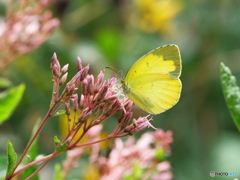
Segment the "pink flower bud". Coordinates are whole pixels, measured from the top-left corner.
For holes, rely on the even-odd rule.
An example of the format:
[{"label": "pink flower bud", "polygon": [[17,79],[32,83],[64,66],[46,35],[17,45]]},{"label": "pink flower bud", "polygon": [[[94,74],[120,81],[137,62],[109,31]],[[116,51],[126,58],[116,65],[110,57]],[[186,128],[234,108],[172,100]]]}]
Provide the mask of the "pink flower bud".
[{"label": "pink flower bud", "polygon": [[86,95],[88,91],[87,90],[88,83],[87,79],[84,79],[82,83],[82,94],[85,95]]},{"label": "pink flower bud", "polygon": [[89,69],[89,65],[85,66],[82,70],[82,73],[80,77],[80,81],[83,81],[81,80],[85,79],[86,75],[87,76]]},{"label": "pink flower bud", "polygon": [[131,111],[132,107],[134,104],[129,98],[126,98],[122,100],[123,102],[122,103],[124,106],[124,110],[127,112]]},{"label": "pink flower bud", "polygon": [[95,101],[96,100],[98,102],[103,101],[104,98],[107,93],[109,86],[110,85],[106,84],[102,87],[101,88],[96,96],[97,97],[93,100]]},{"label": "pink flower bud", "polygon": [[73,86],[69,86],[67,85],[65,89],[66,93],[69,95],[73,94],[77,89]]},{"label": "pink flower bud", "polygon": [[58,64],[54,64],[52,67],[53,76],[56,78],[59,78],[61,74],[59,67],[56,65]]},{"label": "pink flower bud", "polygon": [[65,73],[60,80],[59,83],[60,86],[64,84],[66,82],[68,75],[68,73]]},{"label": "pink flower bud", "polygon": [[73,108],[75,112],[78,110],[78,95],[76,93],[76,96],[73,101]]},{"label": "pink flower bud", "polygon": [[77,70],[80,71],[82,70],[83,66],[82,67],[82,62],[80,58],[81,57],[77,57]]},{"label": "pink flower bud", "polygon": [[103,83],[105,71],[101,71],[98,76],[97,79],[96,83],[95,84],[95,90],[94,90],[96,94],[98,92],[101,87]]},{"label": "pink flower bud", "polygon": [[79,108],[82,109],[86,106],[84,106],[84,99],[85,101],[84,97],[85,97],[82,93],[81,96],[79,104]]},{"label": "pink flower bud", "polygon": [[51,66],[52,68],[55,63],[57,67],[60,71],[61,67],[59,61],[58,61],[56,53],[54,53],[52,59]]},{"label": "pink flower bud", "polygon": [[122,112],[118,120],[119,123],[127,124],[131,119],[133,114],[132,112],[125,112],[127,113],[123,112]]},{"label": "pink flower bud", "polygon": [[133,134],[134,134],[148,127],[151,127],[155,129],[149,121],[151,120],[151,118],[148,120],[147,118],[148,116],[144,117],[140,117],[131,124],[124,129],[124,132],[126,132],[132,135]]},{"label": "pink flower bud", "polygon": [[79,116],[78,122],[79,122],[83,123],[87,121],[88,119],[92,114],[92,110],[87,107],[88,108],[84,109],[80,117]]},{"label": "pink flower bud", "polygon": [[109,103],[114,101],[117,100],[118,96],[119,95],[115,94],[114,95],[107,97],[105,97],[103,101],[106,103]]},{"label": "pink flower bud", "polygon": [[89,66],[85,66],[87,67],[84,67],[81,71],[77,72],[77,74],[66,84],[70,86],[73,85],[76,87],[80,85],[81,81],[85,78],[88,72],[89,68]]},{"label": "pink flower bud", "polygon": [[121,104],[117,101],[116,101],[110,106],[112,107],[109,107],[105,114],[107,118],[108,117],[109,117],[117,112],[117,111],[121,109]]},{"label": "pink flower bud", "polygon": [[87,85],[87,92],[91,94],[94,94],[94,79],[93,75],[88,75],[86,79],[87,79],[88,84]]},{"label": "pink flower bud", "polygon": [[63,73],[64,73],[68,70],[69,64],[67,64],[63,66],[61,70],[62,72]]},{"label": "pink flower bud", "polygon": [[70,113],[70,103],[65,103],[65,107],[66,113],[65,111],[66,115],[68,115],[69,117]]}]

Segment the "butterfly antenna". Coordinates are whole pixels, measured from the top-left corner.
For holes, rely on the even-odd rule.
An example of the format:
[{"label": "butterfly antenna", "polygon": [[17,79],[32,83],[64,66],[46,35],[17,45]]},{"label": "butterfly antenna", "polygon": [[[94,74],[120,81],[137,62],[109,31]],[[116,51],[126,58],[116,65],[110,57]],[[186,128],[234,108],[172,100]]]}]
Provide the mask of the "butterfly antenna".
[{"label": "butterfly antenna", "polygon": [[109,69],[116,73],[119,77],[120,76],[121,79],[123,79],[122,74],[121,76],[121,71],[117,71],[113,69],[110,67],[106,67],[106,69]]}]

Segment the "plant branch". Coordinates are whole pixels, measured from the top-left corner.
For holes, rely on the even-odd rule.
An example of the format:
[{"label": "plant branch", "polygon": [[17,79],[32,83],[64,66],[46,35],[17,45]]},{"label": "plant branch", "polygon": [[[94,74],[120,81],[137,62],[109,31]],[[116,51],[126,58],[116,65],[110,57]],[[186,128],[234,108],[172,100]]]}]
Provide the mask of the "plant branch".
[{"label": "plant branch", "polygon": [[[19,165],[20,164],[27,153],[32,144],[35,140],[36,138],[39,134],[43,128],[48,119],[52,117],[51,113],[59,102],[55,102],[55,104],[51,107],[46,115],[42,121],[39,127],[36,132],[27,145],[20,158],[16,164],[14,168],[14,169],[13,173],[14,172]],[[16,175],[16,173],[14,173],[10,176],[5,179],[8,180],[12,178],[12,177]]]},{"label": "plant branch", "polygon": [[51,160],[51,159],[57,155],[59,154],[55,154],[53,153],[40,159],[38,159],[34,161],[29,163],[25,166],[19,169],[15,172],[13,173],[11,177],[13,177],[21,172],[26,169],[30,167],[43,161],[45,161],[49,159]]},{"label": "plant branch", "polygon": [[56,156],[60,154],[56,152],[54,152],[54,153],[50,155],[46,161],[33,173],[27,178],[25,179],[28,180],[29,180],[33,177],[43,168],[44,168],[51,159]]}]

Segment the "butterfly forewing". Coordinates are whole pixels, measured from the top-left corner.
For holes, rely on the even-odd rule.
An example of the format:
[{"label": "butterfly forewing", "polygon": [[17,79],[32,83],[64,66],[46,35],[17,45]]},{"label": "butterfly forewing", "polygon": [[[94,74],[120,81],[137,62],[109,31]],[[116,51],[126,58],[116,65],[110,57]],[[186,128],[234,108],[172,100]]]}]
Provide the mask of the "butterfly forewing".
[{"label": "butterfly forewing", "polygon": [[171,74],[174,76],[179,77],[181,73],[181,60],[179,50],[177,46],[175,45],[166,45],[155,49],[142,57],[137,61],[135,63],[132,67],[128,72],[126,76],[125,81],[126,83],[130,81],[136,77],[142,74],[150,73],[165,74]]}]

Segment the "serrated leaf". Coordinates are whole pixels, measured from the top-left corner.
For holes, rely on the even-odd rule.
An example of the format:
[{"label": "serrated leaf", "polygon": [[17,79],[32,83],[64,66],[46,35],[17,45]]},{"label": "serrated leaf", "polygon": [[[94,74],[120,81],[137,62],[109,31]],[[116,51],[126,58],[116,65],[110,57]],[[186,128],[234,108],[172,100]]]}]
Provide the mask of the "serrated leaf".
[{"label": "serrated leaf", "polygon": [[53,117],[56,116],[62,115],[65,114],[66,111],[64,110],[60,110],[54,114]]},{"label": "serrated leaf", "polygon": [[[38,155],[38,138],[39,140],[38,136],[34,141],[29,149],[27,154],[29,158],[24,160],[23,164],[25,165],[35,160],[36,160],[36,159]],[[31,174],[37,170],[37,166],[35,165],[34,165],[30,167],[25,170],[22,175],[23,179],[25,179],[31,175]],[[38,119],[35,124],[33,128],[31,137],[33,137],[37,130],[40,124],[41,120],[42,119]],[[33,180],[39,180],[39,178],[38,174],[36,175],[32,178],[30,179]]]},{"label": "serrated leaf", "polygon": [[22,97],[23,93],[25,89],[25,85],[22,84],[18,86],[5,91],[0,93],[0,124],[7,120],[10,116],[20,101]]},{"label": "serrated leaf", "polygon": [[17,155],[15,151],[11,142],[9,140],[8,142],[7,150],[8,160],[8,165],[6,175],[7,177],[11,176],[14,170],[14,168],[17,162]]},{"label": "serrated leaf", "polygon": [[221,63],[220,67],[221,73],[221,79],[223,91],[224,96],[231,115],[239,131],[240,131],[240,90],[238,86],[237,87],[237,82],[235,76],[233,76],[230,69],[222,63]]}]

